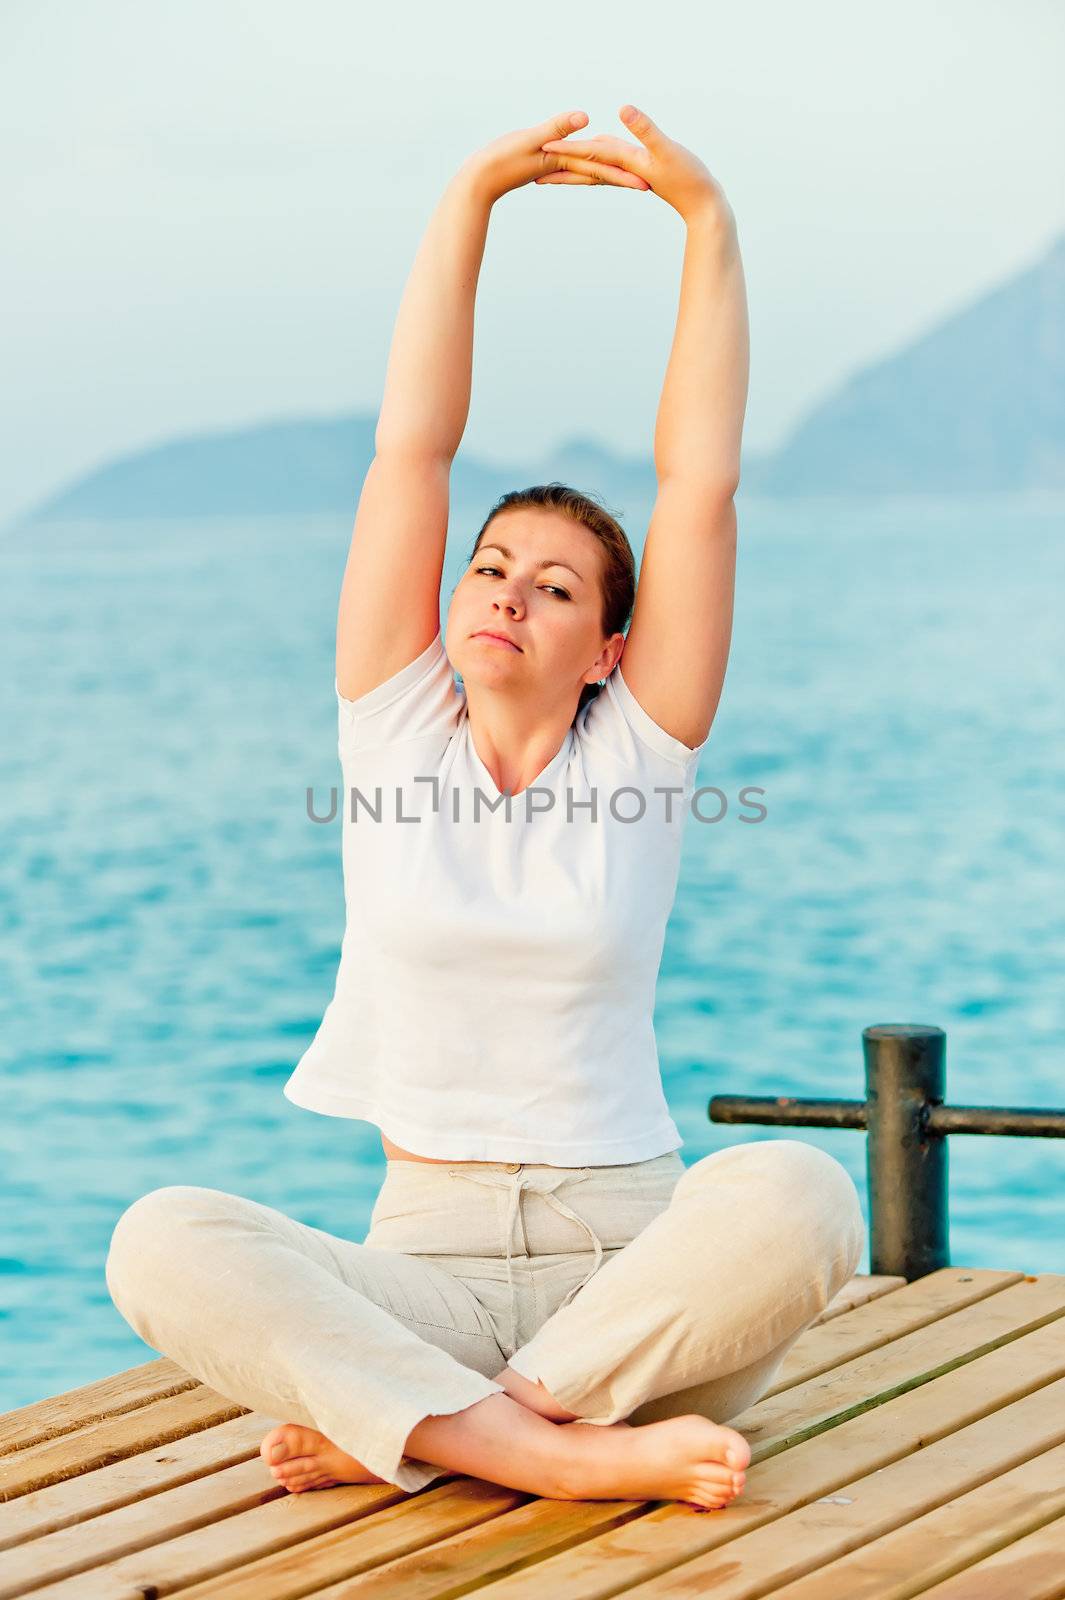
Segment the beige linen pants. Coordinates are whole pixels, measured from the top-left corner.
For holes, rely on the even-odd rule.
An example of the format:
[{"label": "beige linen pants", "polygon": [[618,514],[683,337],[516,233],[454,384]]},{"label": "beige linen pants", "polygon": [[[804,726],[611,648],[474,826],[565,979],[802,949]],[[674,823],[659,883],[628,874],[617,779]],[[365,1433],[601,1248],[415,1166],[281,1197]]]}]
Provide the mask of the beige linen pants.
[{"label": "beige linen pants", "polygon": [[856,1187],[841,1164],[815,1146],[787,1138],[733,1145],[686,1166],[677,1151],[635,1164],[577,1168],[511,1163],[390,1161],[362,1244],[301,1223],[264,1204],[205,1187],[160,1187],[132,1203],[116,1224],[106,1264],[107,1285],[118,1310],[148,1344],[227,1397],[269,1418],[314,1426],[384,1480],[413,1492],[450,1470],[405,1456],[405,1440],[424,1416],[456,1412],[504,1389],[495,1379],[506,1363],[588,1423],[646,1422],[693,1411],[726,1422],[766,1392],[790,1346],[857,1269],[865,1241]]}]

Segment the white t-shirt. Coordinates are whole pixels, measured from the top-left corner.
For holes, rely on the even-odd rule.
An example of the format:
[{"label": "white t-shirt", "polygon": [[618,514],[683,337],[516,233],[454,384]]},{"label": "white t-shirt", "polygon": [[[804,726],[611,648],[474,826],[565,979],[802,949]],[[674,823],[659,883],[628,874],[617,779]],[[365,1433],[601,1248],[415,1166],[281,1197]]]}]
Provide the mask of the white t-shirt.
[{"label": "white t-shirt", "polygon": [[334,993],[316,1035],[283,1088],[289,1101],[319,1113],[367,1120],[412,1154],[455,1160],[519,1161],[570,1166],[631,1163],[659,1156],[683,1144],[664,1097],[653,1025],[655,987],[678,874],[682,835],[702,745],[694,751],[659,727],[635,700],[617,665],[600,691],[578,714],[558,752],[529,788],[510,798],[500,793],[472,741],[465,694],[456,686],[440,632],[423,654],[356,701],[338,697],[346,924]]}]

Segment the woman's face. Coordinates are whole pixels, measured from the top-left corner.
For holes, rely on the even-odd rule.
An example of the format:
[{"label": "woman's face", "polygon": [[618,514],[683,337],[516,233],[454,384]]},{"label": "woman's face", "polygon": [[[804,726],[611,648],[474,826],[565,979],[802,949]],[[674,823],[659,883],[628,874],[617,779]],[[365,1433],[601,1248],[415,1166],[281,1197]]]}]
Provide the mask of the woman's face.
[{"label": "woman's face", "polygon": [[[490,523],[473,558],[454,591],[448,612],[445,646],[449,660],[465,682],[494,687],[520,686],[547,702],[557,699],[562,685],[576,700],[585,683],[607,676],[601,620],[601,546],[593,533],[564,514],[540,508],[521,508],[498,514]],[[478,636],[484,630],[501,634],[518,648]]]}]

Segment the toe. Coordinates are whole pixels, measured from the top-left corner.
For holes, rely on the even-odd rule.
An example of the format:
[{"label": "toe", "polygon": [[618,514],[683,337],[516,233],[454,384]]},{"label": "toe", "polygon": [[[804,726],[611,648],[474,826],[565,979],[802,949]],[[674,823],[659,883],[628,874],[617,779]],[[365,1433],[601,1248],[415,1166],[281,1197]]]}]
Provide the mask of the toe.
[{"label": "toe", "polygon": [[730,1479],[726,1479],[708,1474],[700,1477],[698,1485],[700,1494],[711,1497],[724,1503],[728,1503],[735,1498],[736,1491]]},{"label": "toe", "polygon": [[334,1482],[321,1472],[309,1472],[298,1475],[285,1484],[287,1488],[294,1491],[302,1491],[330,1486]]},{"label": "toe", "polygon": [[731,1487],[734,1481],[735,1475],[731,1469],[716,1462],[700,1463],[699,1474],[699,1481],[715,1487]]},{"label": "toe", "polygon": [[283,1424],[266,1435],[260,1447],[260,1453],[269,1466],[275,1465],[302,1453],[301,1448],[302,1441],[298,1427],[292,1424]]},{"label": "toe", "polygon": [[285,1449],[279,1428],[267,1434],[260,1444],[260,1454],[262,1458],[268,1465],[277,1460],[284,1459]]}]

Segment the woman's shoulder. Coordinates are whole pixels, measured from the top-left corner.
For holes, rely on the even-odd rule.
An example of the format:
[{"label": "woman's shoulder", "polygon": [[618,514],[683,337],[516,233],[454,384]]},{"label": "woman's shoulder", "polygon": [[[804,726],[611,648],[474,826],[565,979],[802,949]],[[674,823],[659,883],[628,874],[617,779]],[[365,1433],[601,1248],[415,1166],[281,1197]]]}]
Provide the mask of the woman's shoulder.
[{"label": "woman's shoulder", "polygon": [[338,710],[338,739],[341,758],[402,743],[452,733],[461,720],[466,696],[456,685],[453,670],[443,644],[441,630],[423,651],[372,689],[353,699],[344,696],[334,678]]},{"label": "woman's shoulder", "polygon": [[710,737],[694,748],[688,746],[657,724],[639,702],[626,682],[619,662],[605,680],[598,693],[583,706],[575,719],[574,730],[579,740],[590,749],[633,770],[652,768],[675,774],[685,781],[694,777],[700,756]]}]

